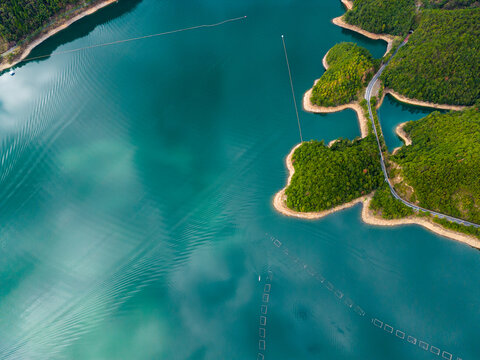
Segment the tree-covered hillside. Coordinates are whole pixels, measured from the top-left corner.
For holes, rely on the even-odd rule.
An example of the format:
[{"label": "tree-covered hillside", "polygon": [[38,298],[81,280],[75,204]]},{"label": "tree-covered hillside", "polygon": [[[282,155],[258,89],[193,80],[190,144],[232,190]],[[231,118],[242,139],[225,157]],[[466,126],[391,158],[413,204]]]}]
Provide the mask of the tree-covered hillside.
[{"label": "tree-covered hillside", "polygon": [[385,85],[410,98],[442,104],[472,105],[480,96],[480,8],[447,11],[441,10],[425,10],[417,30],[412,34],[408,43],[401,49],[382,75]]},{"label": "tree-covered hillside", "polygon": [[345,14],[344,18],[347,23],[358,26],[370,32],[377,33],[385,33],[395,35],[399,35],[406,34],[410,29],[414,23],[415,17],[415,0],[355,0],[353,8]]},{"label": "tree-covered hillside", "polygon": [[[480,112],[476,109],[469,109],[462,112],[453,112],[442,114],[435,112],[420,120],[408,123],[404,129],[412,139],[412,145],[402,147],[392,159],[400,164],[405,181],[413,187],[414,191],[409,200],[418,200],[420,205],[425,208],[434,210],[457,217],[463,218],[476,223],[480,223]],[[406,194],[401,194],[404,198]]]},{"label": "tree-covered hillside", "polygon": [[401,201],[394,198],[386,182],[384,182],[376,191],[374,195],[370,204],[370,209],[373,210],[374,214],[381,217],[385,219],[398,219],[413,215],[414,214],[413,210],[402,203]]},{"label": "tree-covered hillside", "polygon": [[2,0],[0,3],[0,38],[6,43],[14,44],[40,28],[47,23],[51,17],[63,11],[70,6],[83,4],[91,1],[79,0]]},{"label": "tree-covered hillside", "polygon": [[333,144],[331,148],[325,146],[323,142],[313,141],[303,143],[295,152],[292,159],[295,170],[290,186],[286,189],[287,205],[291,209],[302,212],[313,212],[325,210],[350,201],[375,190],[383,181],[376,141],[372,134],[363,139],[357,139],[352,142],[348,140],[341,140]]},{"label": "tree-covered hillside", "polygon": [[448,10],[455,9],[473,7],[480,7],[480,0],[423,0],[422,3],[425,8],[439,8]]},{"label": "tree-covered hillside", "polygon": [[329,50],[327,57],[327,61],[329,68],[322,76],[312,90],[311,103],[321,106],[336,106],[349,103],[357,99],[358,92],[363,89],[368,78],[366,73],[370,70],[370,74],[373,74],[374,63],[371,54],[365,49],[353,43],[339,43]]}]

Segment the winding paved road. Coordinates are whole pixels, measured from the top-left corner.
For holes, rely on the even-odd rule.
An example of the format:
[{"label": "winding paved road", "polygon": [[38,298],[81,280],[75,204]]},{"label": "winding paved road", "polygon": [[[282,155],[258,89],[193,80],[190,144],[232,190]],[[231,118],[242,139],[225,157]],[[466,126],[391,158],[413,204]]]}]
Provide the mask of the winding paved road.
[{"label": "winding paved road", "polygon": [[[371,120],[373,129],[376,137],[380,155],[381,161],[381,165],[385,180],[387,183],[393,196],[407,206],[418,212],[419,211],[423,211],[435,216],[439,218],[443,218],[456,223],[467,226],[472,226],[480,229],[480,225],[473,223],[444,214],[423,208],[407,201],[401,198],[397,193],[391,183],[386,169],[384,157],[382,152],[379,138],[375,124],[370,101],[372,95],[372,91],[375,84],[392,58],[397,54],[398,50],[406,44],[408,40],[404,40],[387,62],[381,66],[379,70],[372,79],[369,84],[366,90],[365,99],[367,100],[370,120]],[[380,127],[380,121],[379,124]]]}]

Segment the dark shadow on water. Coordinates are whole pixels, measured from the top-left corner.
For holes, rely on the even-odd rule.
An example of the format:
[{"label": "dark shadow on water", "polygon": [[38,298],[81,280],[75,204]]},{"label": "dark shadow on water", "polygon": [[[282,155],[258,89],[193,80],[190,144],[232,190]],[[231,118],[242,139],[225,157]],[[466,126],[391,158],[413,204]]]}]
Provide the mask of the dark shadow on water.
[{"label": "dark shadow on water", "polygon": [[426,107],[405,103],[398,100],[393,96],[390,94],[385,95],[391,100],[391,104],[396,108],[397,108],[402,111],[407,111],[413,114],[424,114],[426,115],[434,111],[437,111],[441,113],[445,113],[449,111],[449,110],[436,109],[434,108]]},{"label": "dark shadow on water", "polygon": [[[375,40],[367,37],[352,30],[341,28],[341,33],[345,35],[353,37],[356,44],[360,46],[366,46],[362,44],[366,44],[375,45],[379,43],[379,42],[385,45],[385,46],[383,51],[385,51],[388,44],[387,43],[387,42],[381,39]],[[377,58],[381,58],[383,56],[383,52],[382,54]],[[375,54],[371,54],[375,56],[376,58]]]},{"label": "dark shadow on water", "polygon": [[[94,13],[83,18],[69,26],[66,30],[61,31],[53,36],[47,39],[38,46],[33,49],[27,58],[32,58],[46,55],[50,55],[60,46],[86,36],[99,25],[106,23],[112,20],[132,11],[142,0],[121,0],[117,3],[114,3]],[[41,61],[49,59],[50,56],[44,58],[30,61],[29,60],[23,61],[14,67],[21,67],[33,61]]]}]

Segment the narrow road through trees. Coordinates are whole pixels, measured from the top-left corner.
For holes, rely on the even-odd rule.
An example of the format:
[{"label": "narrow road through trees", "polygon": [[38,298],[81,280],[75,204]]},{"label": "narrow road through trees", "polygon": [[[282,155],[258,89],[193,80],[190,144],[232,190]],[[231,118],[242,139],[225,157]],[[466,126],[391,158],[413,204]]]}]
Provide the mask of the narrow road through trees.
[{"label": "narrow road through trees", "polygon": [[[380,155],[382,171],[383,171],[385,180],[387,183],[393,196],[407,206],[418,212],[422,211],[430,214],[462,225],[480,228],[480,225],[464,220],[423,208],[407,201],[401,198],[397,193],[392,185],[388,176],[379,136],[375,124],[370,99],[371,101],[372,91],[375,84],[392,58],[396,55],[400,48],[406,44],[408,40],[406,38],[395,51],[385,64],[382,65],[379,70],[374,76],[368,85],[365,96],[368,106],[369,116],[372,123],[373,130],[376,137]],[[379,128],[380,126],[380,120],[379,122]]]}]

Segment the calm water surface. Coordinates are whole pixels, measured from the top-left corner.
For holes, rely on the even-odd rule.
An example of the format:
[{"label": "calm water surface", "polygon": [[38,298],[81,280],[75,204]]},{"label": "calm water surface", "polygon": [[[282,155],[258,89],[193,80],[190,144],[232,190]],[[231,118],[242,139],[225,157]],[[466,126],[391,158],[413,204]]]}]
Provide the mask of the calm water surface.
[{"label": "calm water surface", "polygon": [[392,151],[397,147],[404,145],[402,141],[395,132],[397,126],[402,123],[408,121],[421,119],[431,113],[435,109],[424,108],[402,103],[398,101],[389,94],[385,98],[383,103],[378,111],[386,144],[390,151]]},{"label": "calm water surface", "polygon": [[[359,206],[318,221],[302,221],[279,216],[271,206],[273,194],[285,185],[284,157],[299,140],[280,35],[285,33],[298,100],[323,72],[321,60],[327,50],[339,41],[355,41],[380,57],[386,46],[333,26],[330,20],[344,11],[338,0],[257,0],[231,1],[207,0],[120,0],[119,4],[85,19],[36,48],[34,56],[247,15],[248,20],[218,27],[55,57],[19,66],[16,77],[0,76],[1,177],[0,182],[0,359],[258,359],[260,353],[267,359],[437,359],[437,348],[464,359],[478,359],[480,255],[476,250],[437,236],[416,226],[377,228],[361,223]],[[305,139],[354,138],[360,134],[355,114],[351,110],[326,116],[300,113]],[[379,112],[387,133],[399,122],[422,117],[408,108],[388,104]]]}]

